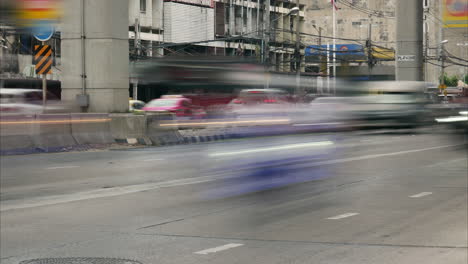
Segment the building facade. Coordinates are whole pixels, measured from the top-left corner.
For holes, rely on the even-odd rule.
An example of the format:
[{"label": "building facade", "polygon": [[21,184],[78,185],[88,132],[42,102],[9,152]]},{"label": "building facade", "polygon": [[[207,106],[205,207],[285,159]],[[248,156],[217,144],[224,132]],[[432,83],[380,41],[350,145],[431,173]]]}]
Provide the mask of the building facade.
[{"label": "building facade", "polygon": [[[467,25],[468,17],[465,0],[448,1],[444,0],[421,0],[424,10],[424,43],[423,47],[425,60],[424,65],[425,81],[433,83],[438,83],[442,68],[442,60],[445,60],[445,72],[449,75],[456,75],[461,78],[466,72],[468,61],[468,29]],[[396,48],[396,5],[398,0],[340,0],[336,2],[337,10],[335,11],[336,29],[336,44],[358,44],[365,48],[369,40],[372,46],[392,49]],[[310,44],[332,44],[333,40],[333,8],[330,1],[316,0],[308,0],[305,12],[305,28],[304,42]],[[448,10],[456,9],[454,7],[464,10],[465,14],[458,14],[459,21],[465,21],[464,24],[451,25],[447,23],[446,14]],[[393,66],[394,61],[378,62],[378,64]],[[441,44],[442,40],[447,40],[447,44]],[[338,61],[337,65],[341,65],[343,61]],[[310,65],[318,67],[317,63]]]}]

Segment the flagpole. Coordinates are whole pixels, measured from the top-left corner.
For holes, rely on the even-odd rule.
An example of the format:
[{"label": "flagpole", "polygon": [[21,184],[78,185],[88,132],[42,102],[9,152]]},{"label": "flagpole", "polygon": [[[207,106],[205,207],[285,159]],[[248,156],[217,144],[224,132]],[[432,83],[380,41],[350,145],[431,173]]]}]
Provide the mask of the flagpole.
[{"label": "flagpole", "polygon": [[336,86],[335,88],[336,80],[336,5],[335,0],[332,1],[333,20],[333,90],[335,93]]}]

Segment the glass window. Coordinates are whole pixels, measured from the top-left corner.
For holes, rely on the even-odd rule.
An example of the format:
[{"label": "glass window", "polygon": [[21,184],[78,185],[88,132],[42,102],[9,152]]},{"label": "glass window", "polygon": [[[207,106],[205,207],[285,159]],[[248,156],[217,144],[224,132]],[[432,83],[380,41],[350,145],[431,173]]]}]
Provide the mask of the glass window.
[{"label": "glass window", "polygon": [[140,0],[140,12],[146,12],[146,1],[148,0]]},{"label": "glass window", "polygon": [[148,103],[148,106],[151,107],[165,107],[176,106],[179,101],[178,99],[157,99]]}]

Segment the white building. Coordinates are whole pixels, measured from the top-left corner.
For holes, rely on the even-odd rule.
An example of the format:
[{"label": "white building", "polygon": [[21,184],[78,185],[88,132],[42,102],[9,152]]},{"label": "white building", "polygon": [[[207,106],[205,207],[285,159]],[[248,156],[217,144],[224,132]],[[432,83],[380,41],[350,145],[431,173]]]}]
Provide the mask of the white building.
[{"label": "white building", "polygon": [[[299,25],[296,25],[296,15],[291,15],[290,10],[298,5],[287,0],[270,1],[269,12],[265,12],[269,1],[260,0],[129,0],[129,36],[131,53],[155,57],[175,54],[180,55],[226,55],[255,56],[261,61],[268,62],[272,71],[293,71],[292,63],[296,60],[294,54],[296,42],[295,33],[297,29],[301,30],[304,23],[304,5],[300,4],[299,18]],[[262,54],[262,40],[269,42],[267,54]],[[135,44],[135,35],[137,40]]]}]

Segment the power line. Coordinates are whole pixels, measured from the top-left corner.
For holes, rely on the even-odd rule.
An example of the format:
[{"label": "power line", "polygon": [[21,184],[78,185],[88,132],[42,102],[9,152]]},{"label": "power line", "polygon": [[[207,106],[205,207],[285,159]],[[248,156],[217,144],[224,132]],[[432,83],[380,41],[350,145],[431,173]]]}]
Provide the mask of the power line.
[{"label": "power line", "polygon": [[338,2],[348,7],[366,14],[369,15],[375,16],[377,17],[394,19],[395,18],[394,16],[384,15],[384,12],[386,11],[381,11],[375,10],[360,6],[358,6],[351,2],[345,0]]},{"label": "power line", "polygon": [[460,58],[447,51],[448,50],[444,49],[444,52],[450,56],[446,56],[453,59],[456,59],[461,61],[468,62],[468,60]]},{"label": "power line", "polygon": [[462,64],[454,61],[450,59],[447,59],[447,61],[455,65],[459,66],[468,67],[468,64]]}]

